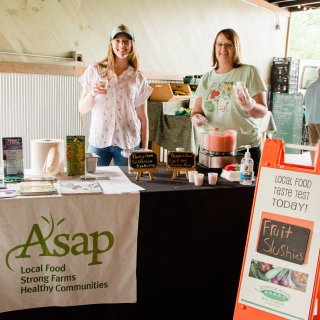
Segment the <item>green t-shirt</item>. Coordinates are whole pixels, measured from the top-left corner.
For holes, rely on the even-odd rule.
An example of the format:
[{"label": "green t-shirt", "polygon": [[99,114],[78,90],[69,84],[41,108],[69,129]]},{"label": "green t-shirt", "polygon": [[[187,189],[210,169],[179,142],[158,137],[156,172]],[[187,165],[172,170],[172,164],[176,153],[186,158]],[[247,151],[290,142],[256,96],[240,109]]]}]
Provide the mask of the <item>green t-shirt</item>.
[{"label": "green t-shirt", "polygon": [[[202,109],[210,125],[221,130],[230,129],[237,131],[237,148],[243,145],[251,145],[253,148],[259,146],[261,139],[261,134],[258,128],[258,122],[238,106],[235,100],[233,89],[233,85],[240,81],[244,82],[248,90],[251,97],[257,94],[267,90],[259,71],[256,67],[249,65],[242,65],[238,68],[235,68],[228,72],[223,74],[218,74],[213,70],[203,75],[194,96],[202,98]],[[200,132],[204,130],[201,128],[195,128],[198,133],[195,135],[196,139],[196,147],[200,142]]]}]

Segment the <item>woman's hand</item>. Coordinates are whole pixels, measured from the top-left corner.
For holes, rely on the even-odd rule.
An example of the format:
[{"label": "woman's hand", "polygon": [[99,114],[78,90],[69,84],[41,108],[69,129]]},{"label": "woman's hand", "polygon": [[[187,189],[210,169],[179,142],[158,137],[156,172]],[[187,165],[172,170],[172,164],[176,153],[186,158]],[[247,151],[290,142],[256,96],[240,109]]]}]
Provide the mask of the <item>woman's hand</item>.
[{"label": "woman's hand", "polygon": [[249,112],[255,107],[256,103],[256,102],[249,94],[248,90],[243,83],[242,83],[234,86],[235,99],[237,103],[244,111]]},{"label": "woman's hand", "polygon": [[97,96],[99,94],[106,94],[107,92],[108,80],[100,80],[94,84],[91,89],[90,94],[93,97]]},{"label": "woman's hand", "polygon": [[193,125],[199,127],[207,124],[208,122],[208,120],[203,115],[198,113],[199,114],[196,114],[191,117],[191,121]]}]

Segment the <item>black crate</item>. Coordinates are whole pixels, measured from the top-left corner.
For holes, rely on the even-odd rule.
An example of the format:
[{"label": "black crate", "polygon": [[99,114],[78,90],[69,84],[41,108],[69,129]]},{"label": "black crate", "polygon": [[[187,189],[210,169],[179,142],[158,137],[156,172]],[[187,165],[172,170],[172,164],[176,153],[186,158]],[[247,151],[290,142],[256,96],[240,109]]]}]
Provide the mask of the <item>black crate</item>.
[{"label": "black crate", "polygon": [[272,62],[271,73],[271,78],[274,77],[281,77],[298,76],[299,72],[299,59],[293,59],[289,57],[290,58],[273,58]]},{"label": "black crate", "polygon": [[274,92],[287,93],[297,93],[298,91],[298,84],[292,85],[286,84],[282,84],[276,83],[278,84],[272,84],[272,82],[270,86],[270,90],[273,94]]},{"label": "black crate", "polygon": [[282,76],[287,77],[289,74],[289,67],[287,66],[274,66],[273,64],[271,71],[271,77],[275,77]]},{"label": "black crate", "polygon": [[284,58],[273,57],[272,64],[276,66],[287,66],[292,68],[299,67],[299,59],[295,59],[290,57]]},{"label": "black crate", "polygon": [[277,76],[279,77],[272,77],[270,82],[272,83],[270,84],[282,84],[293,85],[297,85],[298,83],[298,76],[283,77]]}]

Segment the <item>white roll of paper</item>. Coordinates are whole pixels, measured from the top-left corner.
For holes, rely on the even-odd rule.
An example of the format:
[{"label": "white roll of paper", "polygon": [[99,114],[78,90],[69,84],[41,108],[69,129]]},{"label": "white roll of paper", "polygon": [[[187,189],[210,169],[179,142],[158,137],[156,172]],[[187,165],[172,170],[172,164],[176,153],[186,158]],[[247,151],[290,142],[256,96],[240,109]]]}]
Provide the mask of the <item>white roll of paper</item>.
[{"label": "white roll of paper", "polygon": [[64,140],[58,139],[32,139],[31,142],[31,166],[32,174],[38,175],[49,176],[54,176],[64,172],[64,163],[65,159],[64,144]]}]

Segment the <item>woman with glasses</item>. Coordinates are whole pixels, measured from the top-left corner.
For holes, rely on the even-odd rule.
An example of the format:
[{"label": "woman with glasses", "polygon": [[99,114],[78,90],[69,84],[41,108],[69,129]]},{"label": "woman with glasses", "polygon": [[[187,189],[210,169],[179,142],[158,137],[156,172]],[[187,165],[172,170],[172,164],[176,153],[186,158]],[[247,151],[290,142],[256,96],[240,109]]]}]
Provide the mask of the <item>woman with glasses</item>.
[{"label": "woman with glasses", "polygon": [[260,148],[261,136],[256,119],[264,117],[268,111],[266,100],[266,87],[258,69],[251,65],[242,64],[240,58],[240,42],[239,37],[235,31],[231,29],[224,29],[219,32],[216,37],[213,46],[212,58],[213,64],[213,69],[202,76],[195,94],[196,97],[193,111],[191,115],[191,119],[195,129],[196,144],[195,147],[199,146],[200,128],[206,125],[223,130],[228,129],[237,130],[237,149],[241,149],[241,146],[247,145],[251,145],[250,153],[254,161],[254,172],[257,173],[261,153]]},{"label": "woman with glasses", "polygon": [[120,25],[113,28],[111,32],[107,56],[101,61],[88,67],[84,73],[80,78],[80,83],[83,88],[82,94],[79,103],[79,110],[82,115],[91,111],[91,120],[88,151],[96,154],[100,157],[98,160],[98,166],[108,166],[113,158],[114,165],[123,166],[128,164],[128,158],[121,155],[123,150],[132,149],[139,147],[145,150],[148,146],[148,129],[147,100],[152,91],[146,79],[139,70],[139,60],[136,48],[134,34],[127,25]]}]

